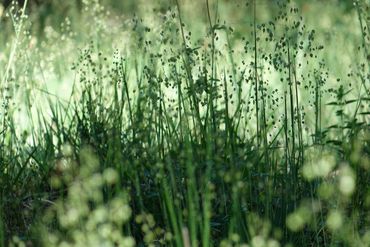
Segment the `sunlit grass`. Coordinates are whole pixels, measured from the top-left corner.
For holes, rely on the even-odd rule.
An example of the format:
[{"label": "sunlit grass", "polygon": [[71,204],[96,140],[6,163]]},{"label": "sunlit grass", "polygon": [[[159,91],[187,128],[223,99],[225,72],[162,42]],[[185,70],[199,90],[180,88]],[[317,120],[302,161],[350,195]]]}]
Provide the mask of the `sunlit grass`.
[{"label": "sunlit grass", "polygon": [[[131,4],[137,14],[129,15],[124,4],[96,0],[56,4],[11,6],[4,11],[0,24],[7,36],[0,36],[0,68],[2,84],[0,176],[1,193],[0,217],[0,245],[61,246],[308,246],[366,246],[370,239],[369,218],[370,197],[369,116],[369,54],[368,3],[360,0],[353,6],[337,3],[279,1],[272,3],[264,1],[209,1],[193,3],[185,1]],[[51,13],[64,12],[67,16],[47,14],[43,8],[50,8]]]}]

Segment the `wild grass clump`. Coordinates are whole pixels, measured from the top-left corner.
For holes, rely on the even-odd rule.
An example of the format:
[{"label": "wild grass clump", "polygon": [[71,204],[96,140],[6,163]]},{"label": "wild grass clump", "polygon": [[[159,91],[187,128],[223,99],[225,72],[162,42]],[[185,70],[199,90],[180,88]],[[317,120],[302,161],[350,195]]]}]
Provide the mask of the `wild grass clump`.
[{"label": "wild grass clump", "polygon": [[[12,20],[19,26],[29,28],[25,34],[15,31],[16,44],[7,48],[8,59],[5,63],[4,86],[1,131],[0,182],[1,186],[0,225],[0,244],[40,246],[254,246],[366,246],[369,241],[370,176],[369,89],[368,37],[366,1],[359,1],[347,14],[360,30],[351,34],[353,43],[348,49],[357,50],[355,55],[344,53],[352,64],[344,78],[335,73],[343,64],[333,62],[327,54],[340,58],[338,51],[325,44],[331,36],[318,26],[310,26],[298,4],[291,1],[278,1],[267,5],[256,1],[235,2],[235,7],[246,12],[233,28],[231,24],[238,15],[228,19],[223,16],[222,7],[232,8],[232,3],[206,1],[198,6],[204,9],[205,18],[188,13],[189,6],[177,0],[172,5],[160,4],[160,11],[127,18],[120,16],[101,1],[84,1],[75,10],[80,14],[67,17],[58,27],[46,26],[44,35],[34,36],[33,26],[25,16],[26,2],[20,15],[24,17]],[[70,81],[67,94],[61,95],[59,81]],[[315,3],[304,8],[325,8],[324,4]],[[25,83],[26,89],[14,87],[13,82]],[[189,15],[198,20],[195,24],[189,19]],[[157,11],[158,5],[147,5]]]}]

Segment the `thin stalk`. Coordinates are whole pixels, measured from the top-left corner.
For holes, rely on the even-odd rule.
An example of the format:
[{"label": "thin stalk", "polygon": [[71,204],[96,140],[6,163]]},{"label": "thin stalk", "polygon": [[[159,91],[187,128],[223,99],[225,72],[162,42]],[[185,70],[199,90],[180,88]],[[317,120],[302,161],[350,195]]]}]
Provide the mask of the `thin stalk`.
[{"label": "thin stalk", "polygon": [[196,205],[199,205],[199,199],[196,184],[195,173],[195,169],[194,165],[192,149],[188,138],[186,139],[185,150],[187,154],[186,157],[187,186],[187,192],[189,216],[189,224],[190,234],[191,246],[198,246],[198,242],[197,237],[198,228],[197,223],[198,225],[197,215],[199,215],[198,209]]},{"label": "thin stalk", "polygon": [[191,71],[191,65],[189,57],[187,53],[187,48],[186,40],[183,27],[183,23],[182,18],[180,5],[178,1],[179,0],[176,0],[176,4],[179,18],[181,34],[183,45],[183,53],[185,56],[185,58],[183,58],[184,65],[186,72],[188,80],[188,84],[190,91],[192,99],[193,107],[196,114],[196,120],[199,125],[201,131],[203,129],[203,125],[201,119],[200,113],[199,104],[195,91],[194,83]]},{"label": "thin stalk", "polygon": [[215,77],[215,28],[213,25],[211,18],[209,3],[209,0],[206,0],[206,2],[207,16],[212,39],[211,40],[211,83],[212,85],[211,90],[212,90],[209,96],[210,111],[212,120],[212,124],[211,126],[213,127],[212,132],[214,134],[216,130],[216,115],[215,117],[214,95],[215,95],[213,91],[216,91],[217,89]]},{"label": "thin stalk", "polygon": [[290,43],[288,38],[287,43],[288,67],[288,71],[289,83],[288,81],[289,88],[290,108],[291,127],[292,135],[291,133],[292,140],[291,161],[292,159],[291,166],[293,167],[289,167],[292,169],[294,183],[293,181],[294,191],[294,195],[296,195],[296,188],[298,181],[297,182],[298,176],[298,170],[295,158],[295,153],[296,149],[295,144],[295,121],[294,108],[295,110],[294,102],[294,98],[292,86],[293,81],[292,78],[292,73],[291,68],[292,64],[290,54]]},{"label": "thin stalk", "polygon": [[[168,211],[169,216],[173,231],[176,244],[176,246],[181,247],[183,246],[182,235],[178,224],[174,206],[173,204],[173,200],[170,195],[170,189],[167,183],[165,178],[162,178],[162,182],[161,182],[163,190],[165,203]],[[164,176],[164,173],[161,174]]]},{"label": "thin stalk", "polygon": [[257,46],[257,31],[256,14],[257,16],[256,9],[256,0],[254,0],[253,3],[253,8],[254,12],[253,19],[253,23],[254,43],[254,71],[255,77],[254,75],[255,83],[255,93],[256,121],[257,142],[257,148],[259,148],[260,144],[260,140],[259,111],[259,105],[258,96],[259,98],[258,92],[259,88],[258,81],[258,74],[257,57],[258,53]]}]

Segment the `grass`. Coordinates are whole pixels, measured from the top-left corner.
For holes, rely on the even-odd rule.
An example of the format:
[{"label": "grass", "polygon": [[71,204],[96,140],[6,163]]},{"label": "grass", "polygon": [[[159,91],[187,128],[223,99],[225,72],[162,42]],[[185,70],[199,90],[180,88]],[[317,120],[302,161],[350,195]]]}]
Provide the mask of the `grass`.
[{"label": "grass", "polygon": [[[0,246],[254,246],[367,246],[370,241],[369,216],[370,199],[369,114],[369,2],[364,0],[350,6],[333,1],[329,3],[280,1],[269,3],[262,1],[207,1],[191,4],[184,1],[153,3],[134,6],[137,14],[128,16],[114,10],[108,1],[83,1],[81,5],[67,1],[66,5],[33,5],[25,1],[23,6],[8,7],[0,21],[0,26],[9,36],[1,37],[0,70],[2,85],[0,180],[1,187],[0,222]],[[42,17],[40,11],[47,6],[55,13],[64,9],[68,17],[61,22],[59,15]],[[314,15],[318,10],[330,16],[322,22]]]}]

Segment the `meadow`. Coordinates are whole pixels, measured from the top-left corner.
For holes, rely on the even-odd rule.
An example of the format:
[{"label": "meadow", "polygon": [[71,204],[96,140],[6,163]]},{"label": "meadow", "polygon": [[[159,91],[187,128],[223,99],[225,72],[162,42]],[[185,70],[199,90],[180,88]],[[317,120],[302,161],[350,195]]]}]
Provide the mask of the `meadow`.
[{"label": "meadow", "polygon": [[0,246],[174,246],[179,247],[210,246],[233,247],[348,246],[361,247],[370,245],[370,0],[329,0],[325,1],[281,0],[164,0],[152,1],[76,0],[54,1],[0,1]]}]

